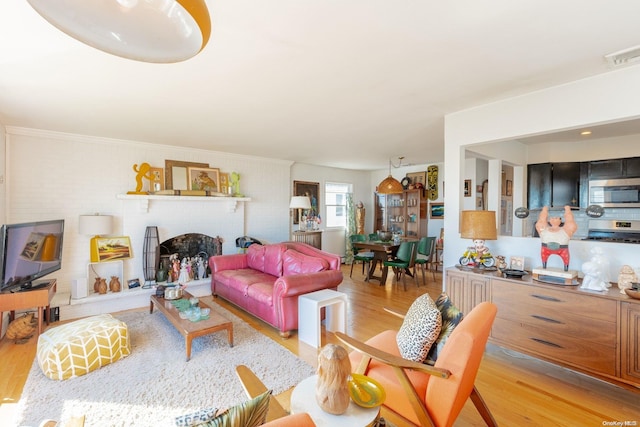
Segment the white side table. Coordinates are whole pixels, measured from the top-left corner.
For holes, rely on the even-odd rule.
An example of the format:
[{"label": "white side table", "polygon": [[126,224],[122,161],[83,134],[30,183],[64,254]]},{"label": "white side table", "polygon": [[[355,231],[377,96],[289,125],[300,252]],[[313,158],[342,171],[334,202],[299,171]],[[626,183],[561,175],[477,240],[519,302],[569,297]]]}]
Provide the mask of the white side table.
[{"label": "white side table", "polygon": [[349,427],[371,426],[379,417],[380,407],[364,408],[357,405],[352,401],[350,402],[346,412],[340,415],[336,415],[330,414],[322,410],[316,401],[315,394],[315,389],[317,381],[317,374],[300,382],[294,389],[292,393],[290,402],[291,408],[291,413],[300,413],[304,412],[308,413],[317,426],[338,427],[342,426]]},{"label": "white side table", "polygon": [[335,331],[346,332],[346,308],[348,300],[346,294],[329,289],[325,289],[298,296],[298,339],[318,348],[321,343],[321,308],[326,307],[326,331]]}]

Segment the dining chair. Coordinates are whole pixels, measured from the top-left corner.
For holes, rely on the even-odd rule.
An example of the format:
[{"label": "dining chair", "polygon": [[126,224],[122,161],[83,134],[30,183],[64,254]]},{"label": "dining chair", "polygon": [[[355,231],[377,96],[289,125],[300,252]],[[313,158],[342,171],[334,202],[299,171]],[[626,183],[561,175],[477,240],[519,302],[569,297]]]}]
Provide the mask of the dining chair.
[{"label": "dining chair", "polygon": [[378,234],[376,233],[370,233],[368,236],[368,240],[372,241],[376,241],[379,240]]},{"label": "dining chair", "polygon": [[426,276],[425,271],[427,268],[431,270],[433,276],[433,280],[436,280],[435,272],[433,268],[433,261],[435,250],[435,237],[423,237],[419,239],[417,250],[417,254],[424,256],[424,258],[416,257],[415,264],[419,265],[421,269],[423,282],[426,286]]},{"label": "dining chair", "polygon": [[455,328],[448,337],[433,366],[428,364],[415,362],[402,358],[396,338],[399,331],[389,330],[382,332],[363,343],[340,332],[334,334],[342,342],[355,350],[349,356],[356,373],[363,374],[381,383],[386,392],[385,407],[417,425],[424,426],[449,427],[453,425],[468,399],[472,401],[485,423],[490,427],[497,426],[495,419],[474,384],[491,328],[497,312],[496,304],[488,302],[482,302],[472,309]]},{"label": "dining chair", "polygon": [[354,246],[354,242],[363,242],[367,240],[366,236],[362,234],[354,234],[350,236],[350,241],[352,246],[353,254],[353,260],[351,264],[350,277],[352,277],[353,268],[357,261],[362,263],[362,274],[365,275],[365,266],[367,269],[367,276],[364,281],[368,281],[368,270],[372,261],[374,257],[373,251],[363,252],[359,249]]},{"label": "dining chair", "polygon": [[402,278],[404,289],[406,292],[406,276],[413,268],[413,276],[417,286],[419,286],[416,275],[415,259],[416,259],[418,241],[402,241],[394,258],[383,262],[383,267],[391,267],[394,273],[394,279],[396,283]]}]

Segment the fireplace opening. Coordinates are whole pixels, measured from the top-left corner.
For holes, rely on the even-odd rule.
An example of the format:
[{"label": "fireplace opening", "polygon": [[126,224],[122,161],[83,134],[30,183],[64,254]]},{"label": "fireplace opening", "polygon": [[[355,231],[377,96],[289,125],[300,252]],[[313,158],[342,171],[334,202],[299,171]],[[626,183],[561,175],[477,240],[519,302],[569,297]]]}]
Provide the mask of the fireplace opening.
[{"label": "fireplace opening", "polygon": [[178,277],[172,277],[171,274],[176,274],[174,269],[172,269],[173,259],[175,258],[181,266],[186,262],[189,276],[189,280],[197,280],[209,277],[211,272],[208,263],[209,256],[222,255],[222,248],[223,240],[220,236],[212,237],[204,234],[196,233],[188,233],[182,235],[176,236],[161,242],[159,248],[158,271],[164,270],[168,277],[156,278],[166,280],[157,280],[158,282],[165,281],[173,282],[178,280]]}]

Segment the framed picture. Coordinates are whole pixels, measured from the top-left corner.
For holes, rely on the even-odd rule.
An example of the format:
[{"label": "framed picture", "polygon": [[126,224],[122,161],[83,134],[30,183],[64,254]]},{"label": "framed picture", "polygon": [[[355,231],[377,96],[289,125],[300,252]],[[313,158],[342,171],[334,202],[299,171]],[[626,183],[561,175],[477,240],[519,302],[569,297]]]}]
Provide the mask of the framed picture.
[{"label": "framed picture", "polygon": [[506,180],[506,196],[512,196],[512,180]]},{"label": "framed picture", "polygon": [[189,189],[188,168],[193,167],[207,168],[210,166],[205,163],[199,163],[169,160],[165,160],[165,168],[164,172],[165,176],[165,189],[170,190],[185,190]]},{"label": "framed picture", "polygon": [[444,219],[444,203],[438,202],[440,203],[430,203],[430,208],[429,210],[431,219]]},{"label": "framed picture", "polygon": [[200,190],[216,192],[221,192],[220,185],[219,169],[215,168],[201,167],[188,167],[189,190]]},{"label": "framed picture", "polygon": [[37,259],[44,242],[45,238],[45,234],[41,233],[32,232],[30,233],[23,249],[21,253],[20,252],[20,257],[27,260],[32,261]]},{"label": "framed picture", "polygon": [[[315,182],[294,181],[293,196],[305,196],[309,197],[311,204],[311,213],[317,215],[318,211],[319,195],[319,183]],[[294,224],[298,224],[298,220],[299,216],[297,210],[294,214]]]},{"label": "framed picture", "polygon": [[128,236],[123,236],[121,237],[98,237],[95,241],[97,246],[98,260],[100,262],[110,261],[122,259],[127,259],[132,257],[132,252],[130,240]]},{"label": "framed picture", "polygon": [[472,182],[469,178],[469,180],[464,180],[464,197],[469,197],[471,196],[472,186]]},{"label": "framed picture", "polygon": [[219,173],[220,192],[227,194],[229,194],[229,173]]},{"label": "framed picture", "polygon": [[514,256],[510,257],[510,269],[519,270],[524,270],[524,267],[525,257],[521,256]]},{"label": "framed picture", "polygon": [[128,289],[140,288],[140,279],[138,278],[134,278],[136,279],[131,279],[127,281]]},{"label": "framed picture", "polygon": [[150,182],[150,186],[149,191],[152,192],[156,192],[164,190],[165,186],[164,169],[159,167],[151,167],[150,172],[152,179]]},{"label": "framed picture", "polygon": [[423,188],[427,188],[427,173],[428,172],[425,171],[421,172],[407,173],[406,176],[410,180],[410,184],[414,184],[421,183],[423,184]]}]

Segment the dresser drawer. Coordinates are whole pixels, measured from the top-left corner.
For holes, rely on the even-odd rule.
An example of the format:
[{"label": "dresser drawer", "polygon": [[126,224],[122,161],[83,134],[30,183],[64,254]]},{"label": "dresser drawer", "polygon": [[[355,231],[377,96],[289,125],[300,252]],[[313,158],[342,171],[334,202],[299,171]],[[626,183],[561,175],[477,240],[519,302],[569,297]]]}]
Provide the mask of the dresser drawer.
[{"label": "dresser drawer", "polygon": [[616,375],[616,353],[615,348],[605,345],[554,333],[546,329],[501,318],[496,318],[491,333],[492,339],[499,343],[515,349],[535,354],[571,365],[609,375]]},{"label": "dresser drawer", "polygon": [[526,313],[539,311],[543,316],[555,313],[561,318],[564,314],[573,315],[572,319],[578,319],[580,323],[591,324],[592,319],[601,320],[615,325],[617,318],[617,305],[616,301],[569,291],[562,291],[498,280],[492,280],[492,301],[499,306],[498,315],[501,315],[501,311],[509,308]]}]

